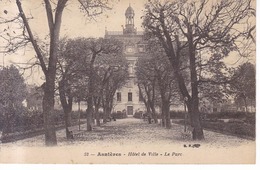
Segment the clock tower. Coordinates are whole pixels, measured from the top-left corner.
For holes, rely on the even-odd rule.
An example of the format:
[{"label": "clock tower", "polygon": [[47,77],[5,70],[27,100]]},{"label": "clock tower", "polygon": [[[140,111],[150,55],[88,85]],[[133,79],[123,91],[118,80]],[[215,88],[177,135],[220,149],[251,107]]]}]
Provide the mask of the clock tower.
[{"label": "clock tower", "polygon": [[143,36],[143,32],[138,32],[134,25],[134,21],[135,13],[130,4],[125,11],[125,25],[122,31],[105,31],[105,38],[111,38],[116,39],[121,41],[123,45],[123,57],[127,59],[128,65],[128,72],[129,70],[128,82],[125,86],[117,90],[114,99],[114,105],[113,112],[126,112],[129,116],[134,114],[136,112],[143,111],[145,110],[145,106],[140,96],[139,90],[136,79],[135,70],[135,66],[137,61],[139,57],[145,56],[145,47],[147,43],[144,40]]},{"label": "clock tower", "polygon": [[125,15],[125,21],[126,19],[125,28],[123,30],[123,34],[130,35],[136,34],[137,32],[136,28],[134,28],[134,18],[135,14],[133,9],[130,4],[129,6],[126,10]]}]

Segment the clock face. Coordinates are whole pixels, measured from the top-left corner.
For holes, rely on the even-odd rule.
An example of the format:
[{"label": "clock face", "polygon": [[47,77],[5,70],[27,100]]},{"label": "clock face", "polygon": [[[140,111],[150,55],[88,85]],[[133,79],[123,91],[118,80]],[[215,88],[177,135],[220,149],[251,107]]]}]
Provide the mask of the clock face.
[{"label": "clock face", "polygon": [[126,50],[127,53],[133,53],[134,51],[133,47],[127,47]]}]

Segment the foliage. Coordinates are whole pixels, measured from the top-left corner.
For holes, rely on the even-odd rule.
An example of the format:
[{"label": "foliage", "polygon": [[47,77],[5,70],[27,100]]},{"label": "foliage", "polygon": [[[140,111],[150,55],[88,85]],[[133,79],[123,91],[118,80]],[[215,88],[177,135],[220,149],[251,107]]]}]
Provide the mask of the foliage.
[{"label": "foliage", "polygon": [[220,112],[218,113],[211,113],[206,115],[207,119],[243,119],[247,120],[247,119],[251,122],[252,122],[251,119],[255,119],[255,113],[238,112]]},{"label": "foliage", "polygon": [[142,114],[146,114],[148,113],[144,113],[140,111],[139,112],[135,112],[133,116],[134,118],[138,118],[141,119],[142,118]]},{"label": "foliage", "polygon": [[217,122],[213,122],[203,121],[202,125],[203,125],[204,128],[217,131],[223,133],[234,135],[241,137],[248,137],[252,139],[256,138],[255,137],[255,125],[246,124],[236,123],[231,123]]},{"label": "foliage", "polygon": [[155,107],[156,105],[161,107],[163,111],[163,114],[165,114],[165,118],[162,118],[167,120],[166,115],[168,115],[169,111],[170,104],[177,103],[179,98],[179,93],[176,80],[171,64],[168,62],[166,54],[162,47],[158,41],[152,39],[148,41],[146,54],[142,57],[138,59],[136,70],[137,80],[140,93],[143,100],[146,106],[148,114],[152,113],[152,117],[156,120]]},{"label": "foliage", "polygon": [[26,95],[26,86],[23,78],[20,74],[18,69],[15,66],[11,65],[10,67],[6,67],[1,70],[0,71],[0,77],[1,81],[0,86],[0,102],[2,105],[12,103],[16,106],[21,105]]},{"label": "foliage", "polygon": [[172,119],[184,119],[185,115],[185,112],[183,111],[170,111],[171,120]]},{"label": "foliage", "polygon": [[0,71],[0,80],[1,78],[0,85],[0,115],[1,119],[5,122],[4,132],[9,132],[10,128],[14,126],[16,121],[20,121],[15,117],[20,117],[23,112],[24,107],[22,102],[25,100],[26,94],[26,86],[23,78],[20,74],[18,69],[15,66],[11,65],[10,67],[6,67],[1,70]]},{"label": "foliage", "polygon": [[[230,84],[230,93],[234,96],[235,102],[239,107],[244,106],[246,107],[246,111],[247,111],[247,107],[248,105],[253,103],[254,106],[255,104],[256,89],[255,72],[255,66],[252,64],[248,62],[239,66],[235,71],[235,72],[233,76],[233,80]],[[251,101],[250,103],[248,102]]]},{"label": "foliage", "polygon": [[110,114],[112,115],[111,116],[114,118],[118,119],[122,119],[127,117],[126,113],[122,112],[114,112]]},{"label": "foliage", "polygon": [[[65,39],[60,42],[60,49],[58,61],[57,80],[59,83],[59,92],[62,105],[66,107],[67,106],[72,105],[72,97],[76,102],[87,101],[88,105],[87,113],[92,113],[86,115],[94,115],[93,106],[95,106],[95,114],[98,114],[98,109],[102,106],[106,112],[109,113],[113,106],[113,98],[116,90],[122,87],[126,82],[128,76],[126,59],[122,57],[122,43],[115,39],[91,38],[78,38],[74,39]],[[95,117],[99,120],[98,116]]]},{"label": "foliage", "polygon": [[[65,8],[66,10],[70,5],[67,0],[59,0],[55,2],[49,0],[45,0],[40,6],[45,8],[46,13],[45,18],[47,21],[48,27],[47,34],[45,38],[40,39],[35,30],[33,30],[29,22],[30,9],[25,8],[20,0],[15,1],[18,10],[16,14],[13,18],[9,16],[7,9],[6,8],[4,12],[6,16],[0,19],[0,24],[5,24],[6,28],[0,35],[6,42],[3,52],[6,53],[11,53],[15,52],[19,48],[27,46],[28,44],[32,45],[37,60],[36,64],[40,65],[45,76],[43,103],[43,110],[45,125],[45,144],[48,146],[57,145],[57,141],[52,112],[54,108],[55,82],[56,76],[56,72],[58,56],[58,51],[62,18],[63,13]],[[87,16],[91,18],[95,17],[97,15],[102,14],[104,10],[109,9],[108,2],[107,0],[103,1],[99,0],[82,0],[78,1],[79,5],[79,9]],[[11,30],[13,29],[8,25],[17,24],[17,30]],[[13,3],[15,2],[10,1],[9,4]],[[6,33],[7,29],[9,32]]]},{"label": "foliage", "polygon": [[[205,0],[198,1],[194,0],[188,1],[162,1],[150,0],[149,3],[146,3],[144,20],[143,24],[149,37],[151,35],[156,37],[164,49],[167,56],[174,70],[175,75],[177,79],[179,89],[187,105],[189,114],[191,119],[191,125],[194,127],[193,132],[193,139],[203,139],[204,137],[200,121],[199,104],[199,85],[204,82],[215,84],[225,83],[228,82],[228,74],[229,70],[224,64],[223,59],[232,51],[236,51],[242,56],[246,56],[250,55],[250,47],[255,47],[251,43],[255,41],[252,35],[255,31],[255,10],[253,9],[251,0],[243,0],[235,2],[231,0],[224,0],[212,2]],[[187,58],[188,64],[187,69],[189,73],[188,83],[186,83],[183,74],[182,76],[181,59],[186,56],[180,53],[185,50],[189,53]],[[239,26],[244,23],[244,27]],[[241,44],[241,39],[245,40]]]},{"label": "foliage", "polygon": [[43,91],[42,87],[33,85],[27,85],[27,92],[26,99],[27,105],[26,107],[30,110],[35,110],[42,111],[42,105]]}]

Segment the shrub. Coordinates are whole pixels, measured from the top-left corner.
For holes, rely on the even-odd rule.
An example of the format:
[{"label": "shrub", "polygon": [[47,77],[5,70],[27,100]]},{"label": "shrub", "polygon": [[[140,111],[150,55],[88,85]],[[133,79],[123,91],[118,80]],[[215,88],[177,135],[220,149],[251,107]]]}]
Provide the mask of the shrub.
[{"label": "shrub", "polygon": [[[137,111],[139,112],[135,112],[133,116],[134,118],[138,118],[141,119],[143,114],[143,112],[141,111]],[[145,112],[144,114],[146,114]]]},{"label": "shrub", "polygon": [[[11,118],[9,121],[9,128],[7,132],[8,133],[20,132],[24,131],[33,130],[37,128],[43,128],[44,123],[43,114],[41,111],[29,111],[28,109],[24,108],[23,108],[13,113]],[[54,116],[54,120],[56,125],[62,124],[64,121],[64,114],[62,110],[54,110],[53,114]],[[5,121],[3,117],[0,118],[1,129],[3,128]]]},{"label": "shrub", "polygon": [[[71,114],[71,119],[78,119],[79,118],[79,114],[82,114],[81,113],[80,111],[80,113],[77,111],[72,111]],[[80,115],[80,116],[81,116],[82,115]]]},{"label": "shrub", "polygon": [[255,138],[255,127],[254,125],[239,123],[235,122],[231,123],[215,122],[211,122],[206,121],[202,123],[203,128],[206,128],[222,132],[226,133],[225,132],[242,137],[248,136],[247,137]]},{"label": "shrub", "polygon": [[[202,121],[202,126],[203,128],[215,131],[226,134],[231,134],[240,137],[244,137],[255,138],[255,125],[242,123],[240,121],[239,123],[237,122],[224,123],[223,121],[214,121],[216,122],[208,121]],[[179,120],[178,123],[180,124],[184,124],[184,120]]]},{"label": "shrub", "polygon": [[255,125],[256,121],[256,118],[255,113],[249,113],[251,114],[247,114],[246,119],[245,118],[244,122],[250,124]]},{"label": "shrub", "polygon": [[173,119],[184,119],[185,117],[185,112],[183,111],[170,111],[170,118]]},{"label": "shrub", "polygon": [[114,112],[110,115],[113,117],[117,119],[122,119],[127,117],[126,113],[119,111],[115,112]]},{"label": "shrub", "polygon": [[[240,121],[244,121],[246,123],[250,124],[255,125],[255,119],[256,121],[255,113],[236,112],[222,112],[218,113],[207,114],[207,116],[206,116],[208,120],[213,121],[211,120],[226,119],[231,119],[230,122],[239,121],[241,124],[242,122]],[[241,119],[239,120],[234,120],[236,119]]]},{"label": "shrub", "polygon": [[215,113],[207,114],[207,118],[211,118],[224,119],[236,118],[238,119],[245,118],[249,115],[255,115],[255,113],[251,113],[239,112],[217,112],[219,113]]}]

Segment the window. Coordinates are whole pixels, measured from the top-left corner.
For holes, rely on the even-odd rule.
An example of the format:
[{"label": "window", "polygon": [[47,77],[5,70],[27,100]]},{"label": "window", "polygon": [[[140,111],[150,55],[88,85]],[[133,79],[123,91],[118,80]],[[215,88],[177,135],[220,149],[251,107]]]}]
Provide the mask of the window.
[{"label": "window", "polygon": [[143,45],[138,45],[138,51],[142,53],[143,52],[145,52],[145,46]]},{"label": "window", "polygon": [[131,63],[129,66],[129,73],[132,74],[133,74],[133,65]]},{"label": "window", "polygon": [[129,92],[128,95],[128,101],[132,101],[132,92]]},{"label": "window", "polygon": [[120,102],[121,100],[121,92],[117,92],[117,101]]}]

